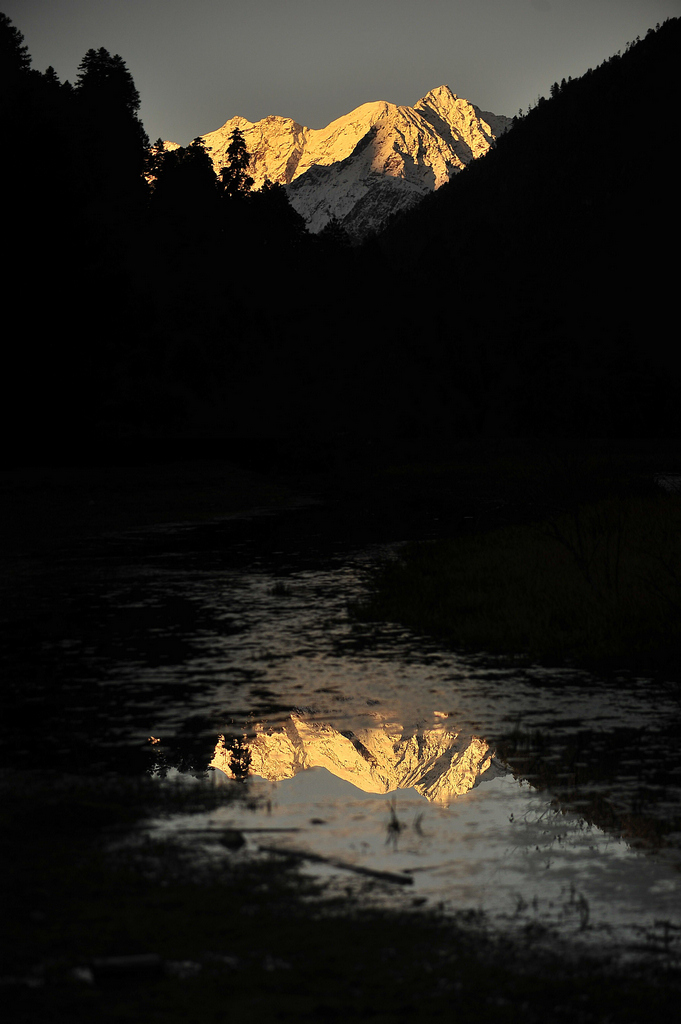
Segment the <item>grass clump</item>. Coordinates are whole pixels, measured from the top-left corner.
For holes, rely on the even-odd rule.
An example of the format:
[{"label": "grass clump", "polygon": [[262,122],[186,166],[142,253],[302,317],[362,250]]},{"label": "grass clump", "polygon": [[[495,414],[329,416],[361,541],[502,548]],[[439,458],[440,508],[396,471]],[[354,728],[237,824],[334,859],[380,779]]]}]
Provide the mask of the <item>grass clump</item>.
[{"label": "grass clump", "polygon": [[544,521],[463,535],[451,540],[405,546],[399,558],[379,566],[375,573],[370,597],[352,610],[359,619],[397,621],[413,629],[445,638],[462,649],[504,655],[516,660],[536,659],[557,663],[582,663],[626,658],[651,664],[667,664],[681,643],[681,501],[676,495],[654,494],[607,497],[578,505]]}]

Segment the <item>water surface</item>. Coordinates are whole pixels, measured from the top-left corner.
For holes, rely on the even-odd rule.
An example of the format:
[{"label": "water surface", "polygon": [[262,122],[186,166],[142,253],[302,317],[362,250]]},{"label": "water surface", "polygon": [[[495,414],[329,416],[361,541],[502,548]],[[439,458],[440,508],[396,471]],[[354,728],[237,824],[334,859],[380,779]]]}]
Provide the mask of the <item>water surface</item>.
[{"label": "water surface", "polygon": [[[180,817],[153,827],[182,833],[207,855],[226,855],[210,836],[226,826],[246,830],[248,856],[275,846],[317,856],[307,867],[341,885],[364,887],[368,897],[484,914],[512,929],[541,921],[586,941],[676,948],[681,930],[681,758],[678,696],[672,687],[623,675],[605,681],[575,670],[505,669],[483,654],[467,658],[393,625],[354,622],[346,609],[365,592],[368,565],[395,552],[395,545],[352,545],[323,529],[323,510],[299,510],[216,523],[112,536],[103,544],[66,554],[64,601],[36,630],[20,631],[5,644],[4,661],[14,703],[2,735],[5,765],[56,767],[71,771],[202,775],[210,766],[217,785],[248,773],[257,811],[239,804],[189,822]],[[352,867],[409,876],[407,884],[374,885]]]}]

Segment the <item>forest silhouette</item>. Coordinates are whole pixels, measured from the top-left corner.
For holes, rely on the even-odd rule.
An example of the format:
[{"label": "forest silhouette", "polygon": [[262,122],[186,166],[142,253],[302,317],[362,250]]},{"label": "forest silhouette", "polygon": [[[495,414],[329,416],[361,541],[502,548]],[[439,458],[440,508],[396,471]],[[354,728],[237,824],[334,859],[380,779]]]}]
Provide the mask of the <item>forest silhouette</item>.
[{"label": "forest silhouette", "polygon": [[74,85],[34,69],[22,36],[6,15],[0,15],[0,109],[7,148],[1,165],[11,262],[6,278],[8,336],[5,351],[5,432],[35,447],[96,445],[108,438],[308,437],[393,436],[442,439],[473,436],[540,435],[651,437],[676,435],[679,403],[675,249],[679,226],[673,148],[681,20],[671,19],[579,79],[557,83],[481,158],[363,244],[353,246],[340,223],[312,236],[278,183],[253,191],[243,135],[234,132],[222,172],[218,175],[200,138],[174,151],[149,142],[139,117],[140,97],[123,59],[103,48],[87,50]]}]

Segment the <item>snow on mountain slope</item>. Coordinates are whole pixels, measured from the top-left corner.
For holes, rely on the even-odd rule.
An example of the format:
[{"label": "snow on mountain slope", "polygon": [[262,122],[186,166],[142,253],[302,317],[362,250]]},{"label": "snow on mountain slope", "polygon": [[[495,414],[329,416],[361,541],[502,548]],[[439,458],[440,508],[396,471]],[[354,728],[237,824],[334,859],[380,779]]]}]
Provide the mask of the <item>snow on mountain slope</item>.
[{"label": "snow on mountain slope", "polygon": [[239,116],[231,118],[220,128],[202,137],[218,173],[226,161],[226,152],[234,128],[241,129],[251,160],[250,171],[257,189],[268,179],[286,185],[291,203],[305,219],[311,231],[320,231],[332,218],[340,221],[353,236],[361,237],[384,222],[391,213],[412,204],[428,192],[440,187],[473,159],[485,154],[497,136],[509,127],[512,119],[486,112],[454,94],[446,85],[430,91],[411,108],[380,101],[364,104],[322,129],[309,129],[288,118],[272,115],[254,124]]}]

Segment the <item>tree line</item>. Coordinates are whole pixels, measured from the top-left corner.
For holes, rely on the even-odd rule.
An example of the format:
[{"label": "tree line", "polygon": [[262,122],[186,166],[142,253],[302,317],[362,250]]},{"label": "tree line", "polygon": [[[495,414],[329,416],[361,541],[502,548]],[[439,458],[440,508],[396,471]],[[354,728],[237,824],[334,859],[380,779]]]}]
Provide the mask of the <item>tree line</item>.
[{"label": "tree line", "polygon": [[[124,59],[102,47],[86,51],[74,83],[60,82],[53,68],[35,70],[22,35],[5,14],[0,14],[0,128],[8,144],[0,169],[6,205],[5,231],[13,252],[7,292],[23,315],[7,352],[8,399],[3,413],[7,430],[17,430],[37,442],[62,435],[72,442],[112,434],[260,431],[272,423],[270,394],[291,374],[286,367],[278,367],[280,342],[295,311],[286,291],[295,288],[299,273],[315,275],[321,253],[333,244],[311,238],[281,185],[268,181],[256,191],[248,171],[250,158],[241,131],[234,131],[219,175],[200,137],[186,147],[166,150],[161,139],[151,145],[139,116],[140,97]],[[280,310],[271,308],[280,295]]]}]

